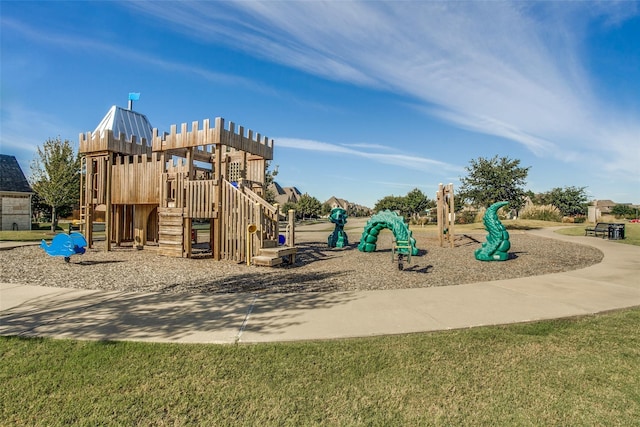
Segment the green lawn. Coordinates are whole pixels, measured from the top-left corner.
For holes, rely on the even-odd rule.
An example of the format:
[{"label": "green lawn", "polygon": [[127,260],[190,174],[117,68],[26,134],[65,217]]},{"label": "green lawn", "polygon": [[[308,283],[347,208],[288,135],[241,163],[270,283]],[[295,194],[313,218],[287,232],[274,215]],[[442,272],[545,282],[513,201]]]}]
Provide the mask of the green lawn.
[{"label": "green lawn", "polygon": [[[59,223],[59,224],[55,232],[51,232],[50,228],[52,224],[48,223],[39,224],[39,229],[12,231],[14,230],[6,230],[0,231],[0,241],[39,241],[43,239],[47,241],[51,240],[57,234],[64,233],[68,233],[69,227],[68,223]],[[96,223],[93,228],[94,232],[94,236],[104,236],[104,223]]]},{"label": "green lawn", "polygon": [[0,337],[0,425],[333,425],[639,425],[640,407],[640,308],[593,316],[516,325],[375,338],[299,343],[248,345],[183,345],[113,342],[91,342]]},{"label": "green lawn", "polygon": [[[640,223],[625,223],[625,240],[612,240],[613,242],[620,243],[635,245],[640,245]],[[564,228],[557,231],[559,233],[564,235],[575,236],[585,236],[585,227],[593,227],[593,224],[584,224],[580,226]]]}]

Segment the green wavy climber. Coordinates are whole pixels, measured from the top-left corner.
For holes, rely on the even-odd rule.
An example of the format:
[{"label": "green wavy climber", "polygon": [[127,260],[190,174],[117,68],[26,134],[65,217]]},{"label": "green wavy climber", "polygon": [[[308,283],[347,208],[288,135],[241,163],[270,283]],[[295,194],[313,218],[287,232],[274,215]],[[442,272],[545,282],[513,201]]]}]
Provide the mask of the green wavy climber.
[{"label": "green wavy climber", "polygon": [[510,249],[509,233],[500,221],[497,215],[497,210],[509,203],[505,201],[493,203],[487,210],[483,218],[483,223],[488,233],[486,242],[482,243],[482,247],[475,250],[475,259],[482,261],[503,261],[509,258],[508,250]]},{"label": "green wavy climber", "polygon": [[[377,240],[380,231],[387,228],[393,232],[396,242],[406,241],[410,242],[412,256],[417,256],[420,250],[415,246],[416,240],[412,237],[412,233],[404,221],[403,217],[392,211],[384,210],[372,216],[366,224],[357,249],[363,252],[375,252]],[[408,249],[404,248],[398,248],[398,253],[408,255]]]}]

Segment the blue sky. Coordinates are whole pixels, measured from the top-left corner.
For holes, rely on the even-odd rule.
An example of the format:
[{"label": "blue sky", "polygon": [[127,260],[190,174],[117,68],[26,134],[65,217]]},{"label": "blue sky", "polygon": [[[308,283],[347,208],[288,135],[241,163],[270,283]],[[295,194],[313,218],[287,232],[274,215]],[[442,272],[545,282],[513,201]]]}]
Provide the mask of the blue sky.
[{"label": "blue sky", "polygon": [[47,138],[59,136],[77,145],[79,133],[93,130],[112,104],[126,107],[128,92],[142,93],[133,109],[147,115],[154,127],[167,132],[170,126],[220,116],[274,139],[279,184],[296,187],[323,201],[333,195],[370,206],[386,195],[403,195],[417,187],[433,199],[439,182],[457,185],[471,159],[498,155],[521,160],[521,165],[531,167],[526,188],[538,193],[565,186],[587,187],[588,197],[640,204],[640,3],[636,2],[252,2],[58,2],[1,1],[1,95],[0,152],[16,156],[27,175],[36,150]]}]

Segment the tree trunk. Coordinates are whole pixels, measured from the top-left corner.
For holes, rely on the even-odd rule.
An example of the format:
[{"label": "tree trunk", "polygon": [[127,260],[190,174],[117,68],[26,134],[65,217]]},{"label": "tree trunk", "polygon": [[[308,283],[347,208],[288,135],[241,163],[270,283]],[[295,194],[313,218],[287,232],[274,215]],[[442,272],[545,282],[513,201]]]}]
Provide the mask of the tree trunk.
[{"label": "tree trunk", "polygon": [[56,209],[53,205],[52,207],[51,216],[51,231],[54,232],[56,231],[57,225],[57,216]]}]

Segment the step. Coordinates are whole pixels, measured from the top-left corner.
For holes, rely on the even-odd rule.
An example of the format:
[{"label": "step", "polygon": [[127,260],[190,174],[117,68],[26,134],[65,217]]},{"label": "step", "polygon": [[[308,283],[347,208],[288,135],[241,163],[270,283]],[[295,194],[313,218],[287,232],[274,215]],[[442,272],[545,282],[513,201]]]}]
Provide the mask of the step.
[{"label": "step", "polygon": [[163,229],[161,228],[158,233],[162,235],[170,235],[174,236],[178,235],[182,236],[183,235],[183,231],[181,229],[179,230],[169,230]]},{"label": "step", "polygon": [[270,267],[278,265],[282,263],[283,262],[281,257],[271,258],[273,257],[258,255],[260,256],[254,256],[252,259],[253,264],[257,266],[268,266]]},{"label": "step", "polygon": [[259,254],[259,255],[263,256],[272,257],[279,257],[293,255],[297,253],[297,247],[276,247],[274,248],[261,248]]}]

